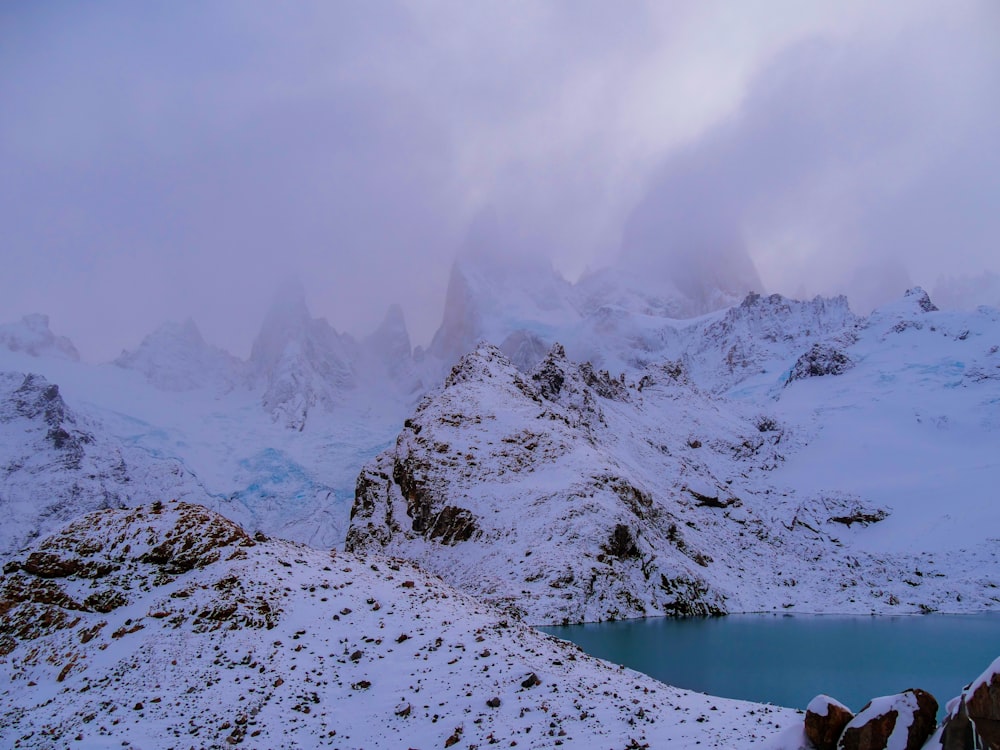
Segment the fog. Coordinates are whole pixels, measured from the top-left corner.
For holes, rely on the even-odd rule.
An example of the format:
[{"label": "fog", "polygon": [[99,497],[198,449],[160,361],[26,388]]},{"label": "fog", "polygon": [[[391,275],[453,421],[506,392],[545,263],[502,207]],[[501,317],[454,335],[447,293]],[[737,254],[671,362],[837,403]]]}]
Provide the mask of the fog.
[{"label": "fog", "polygon": [[164,321],[194,317],[208,340],[246,357],[276,285],[292,275],[301,278],[312,313],[357,336],[373,330],[392,302],[401,303],[415,343],[427,343],[441,318],[449,267],[476,217],[487,211],[514,252],[546,257],[571,280],[588,269],[616,263],[678,278],[730,273],[754,274],[762,289],[796,295],[848,292],[856,309],[870,307],[915,282],[932,288],[940,277],[1000,272],[1000,6],[993,2],[807,3],[405,2],[53,3],[13,2],[0,5],[0,258],[0,322],[41,311],[93,361],[109,360]]}]

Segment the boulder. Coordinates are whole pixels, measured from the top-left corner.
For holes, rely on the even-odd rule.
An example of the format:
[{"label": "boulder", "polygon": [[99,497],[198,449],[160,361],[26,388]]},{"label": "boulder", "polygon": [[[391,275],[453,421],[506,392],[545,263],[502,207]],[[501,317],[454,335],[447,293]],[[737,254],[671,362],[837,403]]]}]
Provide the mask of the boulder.
[{"label": "boulder", "polygon": [[837,750],[920,750],[935,730],[938,704],[933,696],[921,689],[909,689],[898,694],[873,699],[848,723],[837,745]]},{"label": "boulder", "polygon": [[934,748],[939,747],[943,750],[973,750],[977,747],[975,739],[975,729],[968,714],[964,695],[948,703],[948,714],[945,718],[940,731],[939,743],[935,745],[932,740],[929,744]]},{"label": "boulder", "polygon": [[806,709],[805,722],[805,734],[816,750],[835,750],[839,739],[848,723],[854,718],[854,714],[845,706],[832,698],[821,694],[812,699]]},{"label": "boulder", "polygon": [[966,690],[964,694],[969,718],[972,720],[985,748],[992,750],[1000,750],[1000,658],[997,658]]}]

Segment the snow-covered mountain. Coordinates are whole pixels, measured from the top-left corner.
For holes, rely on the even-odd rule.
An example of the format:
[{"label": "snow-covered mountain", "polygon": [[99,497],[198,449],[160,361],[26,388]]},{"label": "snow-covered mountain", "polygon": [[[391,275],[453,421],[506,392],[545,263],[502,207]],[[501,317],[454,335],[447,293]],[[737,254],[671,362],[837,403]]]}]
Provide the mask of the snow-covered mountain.
[{"label": "snow-covered mountain", "polygon": [[[4,328],[0,356],[0,497],[6,517],[0,604],[0,736],[13,745],[140,743],[150,747],[247,741],[311,748],[323,740],[348,747],[479,744],[510,738],[526,747],[592,745],[596,736],[640,746],[745,746],[799,720],[794,713],[688,694],[600,663],[520,625],[648,615],[747,611],[846,612],[981,611],[997,607],[1000,450],[1000,310],[940,311],[919,288],[864,318],[854,315],[843,298],[802,301],[752,294],[730,307],[682,319],[668,286],[609,271],[571,285],[547,266],[494,267],[476,258],[457,264],[441,331],[427,352],[414,349],[397,308],[371,336],[357,340],[312,317],[295,288],[275,300],[247,363],[205,344],[194,325],[167,326],[110,366],[83,365],[41,316]],[[36,540],[64,521],[96,509],[45,541]],[[169,500],[198,500],[212,511]]]},{"label": "snow-covered mountain", "polygon": [[526,377],[495,347],[485,344],[455,366],[442,391],[421,402],[394,445],[367,466],[359,479],[347,547],[358,550],[377,549],[415,561],[477,596],[519,608],[534,622],[578,621],[657,614],[788,609],[813,612],[967,611],[994,607],[1000,572],[991,533],[1000,523],[991,491],[1000,475],[997,372],[1000,313],[986,309],[971,315],[939,312],[917,288],[864,320],[852,316],[843,298],[802,303],[752,295],[736,308],[690,325],[664,341],[682,357],[611,375],[569,360],[558,346]]},{"label": "snow-covered mountain", "polygon": [[0,508],[5,522],[0,527],[0,556],[7,556],[38,536],[51,531],[83,513],[102,508],[123,507],[163,497],[188,498],[204,503],[208,497],[180,461],[153,458],[143,451],[122,444],[109,435],[101,423],[81,417],[66,404],[57,386],[39,375],[0,371]]},{"label": "snow-covered mountain", "polygon": [[113,363],[117,366],[139,372],[156,388],[167,391],[188,391],[202,389],[224,392],[232,389],[243,383],[246,377],[244,364],[225,351],[206,343],[194,321],[189,319],[182,323],[166,323],[145,338],[136,350],[123,352]]},{"label": "snow-covered mountain", "polygon": [[[109,466],[128,452],[157,466],[173,463],[203,491],[205,503],[253,529],[328,548],[343,544],[355,502],[350,545],[409,556],[479,594],[518,605],[540,623],[666,613],[792,608],[810,611],[966,610],[993,606],[987,584],[997,575],[983,531],[999,520],[987,493],[998,479],[999,312],[989,307],[970,312],[937,311],[920,289],[862,319],[841,298],[804,301],[752,294],[735,306],[683,321],[667,317],[663,306],[628,291],[627,281],[608,281],[603,298],[538,267],[489,271],[481,258],[455,266],[463,303],[447,311],[437,343],[483,335],[497,346],[482,345],[445,379],[443,344],[415,357],[401,313],[395,308],[375,333],[359,342],[311,316],[298,289],[276,299],[248,363],[241,364],[206,345],[191,326],[167,328],[146,340],[125,366],[93,368],[67,359],[0,350],[0,370],[43,372],[101,438],[100,461]],[[822,577],[808,569],[817,554],[834,561],[843,575]],[[98,506],[68,503],[60,518]],[[12,466],[31,448],[4,454]]]},{"label": "snow-covered mountain", "polygon": [[247,534],[242,528],[198,506],[172,502],[89,514],[38,543],[5,566],[0,588],[0,735],[5,747],[222,747],[233,745],[294,748],[461,747],[499,744],[533,748],[615,746],[645,747],[750,747],[802,722],[798,712],[686,692],[583,654],[576,646],[544,635],[442,583],[440,579],[397,559],[328,552]]},{"label": "snow-covered mountain", "polygon": [[0,325],[0,348],[15,352],[22,352],[33,357],[53,357],[79,361],[79,353],[68,338],[54,335],[49,327],[49,320],[46,315],[38,314],[25,315],[20,321]]}]

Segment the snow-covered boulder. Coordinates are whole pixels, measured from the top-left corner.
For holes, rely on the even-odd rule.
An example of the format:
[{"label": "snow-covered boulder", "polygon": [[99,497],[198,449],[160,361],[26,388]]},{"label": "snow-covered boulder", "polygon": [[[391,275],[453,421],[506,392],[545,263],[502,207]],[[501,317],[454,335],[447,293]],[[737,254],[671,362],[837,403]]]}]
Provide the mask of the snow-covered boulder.
[{"label": "snow-covered boulder", "polygon": [[974,722],[976,730],[984,742],[985,747],[993,748],[1000,747],[1000,658],[997,658],[965,691],[964,696],[969,718]]},{"label": "snow-covered boulder", "polygon": [[853,713],[845,706],[831,697],[824,695],[818,695],[810,701],[806,709],[804,724],[805,735],[812,744],[815,750],[836,750],[838,741],[842,734],[844,729],[854,717]]},{"label": "snow-covered boulder", "polygon": [[918,689],[910,689],[898,694],[876,698],[869,702],[846,726],[837,745],[838,750],[920,750],[935,730],[938,704],[934,697],[925,691]]}]

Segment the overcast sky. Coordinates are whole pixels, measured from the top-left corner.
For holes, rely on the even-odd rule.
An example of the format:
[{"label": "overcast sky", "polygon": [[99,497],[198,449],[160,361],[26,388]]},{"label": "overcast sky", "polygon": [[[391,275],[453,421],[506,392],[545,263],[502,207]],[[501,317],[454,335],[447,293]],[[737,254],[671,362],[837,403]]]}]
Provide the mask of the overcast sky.
[{"label": "overcast sky", "polygon": [[427,343],[441,317],[449,267],[472,219],[486,208],[516,229],[525,251],[545,255],[567,276],[618,261],[669,270],[670,260],[686,247],[718,247],[720,260],[751,257],[765,289],[796,295],[848,291],[859,308],[910,282],[932,287],[941,275],[1000,271],[1000,3],[990,0],[785,2],[384,1],[363,2],[8,2],[0,5],[0,322],[41,311],[93,361],[109,360],[163,321],[194,317],[207,339],[245,357],[277,284],[292,274],[301,277],[313,313],[359,336],[372,330],[393,300],[402,304],[416,343]]}]

